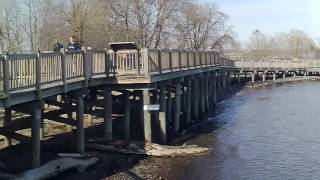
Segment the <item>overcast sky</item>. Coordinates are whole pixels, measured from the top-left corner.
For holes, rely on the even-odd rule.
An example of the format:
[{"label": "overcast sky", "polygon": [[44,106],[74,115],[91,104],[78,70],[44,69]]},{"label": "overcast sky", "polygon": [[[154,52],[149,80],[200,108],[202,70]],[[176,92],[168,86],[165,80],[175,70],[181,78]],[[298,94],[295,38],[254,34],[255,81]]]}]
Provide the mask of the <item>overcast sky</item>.
[{"label": "overcast sky", "polygon": [[305,32],[313,38],[320,38],[320,0],[199,0],[206,2],[215,2],[220,8],[224,12],[229,15],[229,24],[232,25],[234,30],[237,34],[237,38],[242,41],[246,41],[254,30],[258,29],[262,32],[268,35],[272,35],[278,32],[287,32],[294,28]]}]

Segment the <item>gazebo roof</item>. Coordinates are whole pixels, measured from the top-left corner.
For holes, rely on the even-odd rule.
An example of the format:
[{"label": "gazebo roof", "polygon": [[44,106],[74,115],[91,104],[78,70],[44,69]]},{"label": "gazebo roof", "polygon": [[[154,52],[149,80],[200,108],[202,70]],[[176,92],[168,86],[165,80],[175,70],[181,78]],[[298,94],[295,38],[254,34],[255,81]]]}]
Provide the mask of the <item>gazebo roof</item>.
[{"label": "gazebo roof", "polygon": [[113,51],[123,50],[124,49],[138,49],[138,48],[134,42],[116,42],[114,43],[109,43],[109,45]]}]

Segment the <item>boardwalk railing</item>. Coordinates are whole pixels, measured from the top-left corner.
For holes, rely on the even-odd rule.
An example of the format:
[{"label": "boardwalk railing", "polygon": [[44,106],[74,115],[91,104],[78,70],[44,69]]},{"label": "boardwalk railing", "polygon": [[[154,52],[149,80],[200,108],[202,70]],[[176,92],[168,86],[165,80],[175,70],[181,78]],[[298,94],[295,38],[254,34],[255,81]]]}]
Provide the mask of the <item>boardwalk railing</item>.
[{"label": "boardwalk railing", "polygon": [[36,90],[70,83],[79,81],[83,81],[87,82],[96,78],[106,77],[129,76],[148,76],[185,70],[204,68],[212,66],[219,66],[234,67],[234,61],[221,57],[215,52],[204,52],[180,50],[142,49],[140,50],[122,50],[115,53],[111,50],[93,50],[43,53],[33,54],[14,54],[0,55],[0,97],[7,97],[12,93],[22,90]]},{"label": "boardwalk railing", "polygon": [[253,71],[251,70],[270,71],[300,71],[298,70],[313,71],[318,72],[320,69],[320,59],[314,60],[307,59],[305,60],[262,60],[258,61],[254,60],[247,60],[235,61],[235,65],[236,67],[241,69],[242,70],[248,70]]}]

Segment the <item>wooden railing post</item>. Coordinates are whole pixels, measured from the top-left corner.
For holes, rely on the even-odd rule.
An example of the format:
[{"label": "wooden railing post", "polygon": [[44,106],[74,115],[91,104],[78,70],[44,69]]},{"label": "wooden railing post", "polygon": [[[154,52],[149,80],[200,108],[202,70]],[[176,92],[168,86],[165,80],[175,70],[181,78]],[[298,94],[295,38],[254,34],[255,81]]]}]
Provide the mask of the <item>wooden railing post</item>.
[{"label": "wooden railing post", "polygon": [[173,71],[172,66],[172,50],[170,47],[169,52],[169,68],[171,72]]},{"label": "wooden railing post", "polygon": [[91,49],[87,49],[87,50],[82,51],[83,57],[84,58],[83,61],[84,61],[83,64],[84,71],[85,83],[85,87],[88,87],[88,82],[92,77],[92,72],[93,56],[93,51]]},{"label": "wooden railing post", "polygon": [[142,49],[143,55],[143,59],[142,57],[143,61],[144,69],[144,74],[147,76],[149,76],[149,50],[147,48],[143,48],[145,49]]},{"label": "wooden railing post", "polygon": [[203,65],[202,60],[202,55],[201,51],[198,51],[199,55],[200,68],[201,67],[202,69],[202,63]]},{"label": "wooden railing post", "polygon": [[40,51],[38,51],[36,61],[36,95],[38,100],[42,99],[41,98],[41,74],[42,76],[41,67],[41,55]]},{"label": "wooden railing post", "polygon": [[189,59],[190,61],[189,52],[191,51],[187,50],[186,54],[187,52],[187,69],[190,69],[190,64]]},{"label": "wooden railing post", "polygon": [[66,64],[65,51],[63,51],[61,57],[62,74],[62,78],[64,90],[64,92],[67,92],[67,83],[66,78],[67,80],[66,73]]},{"label": "wooden railing post", "polygon": [[135,62],[136,72],[137,76],[141,75],[140,74],[140,61],[139,54],[139,50],[136,50],[135,56],[135,60],[134,64]]},{"label": "wooden railing post", "polygon": [[114,72],[114,77],[116,73],[117,70],[118,72],[118,66],[119,68],[117,60],[117,51],[113,51],[112,49],[113,54],[112,52],[113,56],[113,63],[112,64]]},{"label": "wooden railing post", "polygon": [[193,55],[194,59],[193,57],[194,65],[194,69],[198,68],[197,67],[196,62],[196,52],[197,51],[193,50]]},{"label": "wooden railing post", "polygon": [[205,62],[207,68],[208,66],[208,53],[209,52],[205,51]]},{"label": "wooden railing post", "polygon": [[9,73],[9,59],[10,61],[9,55],[10,54],[6,53],[3,60],[4,60],[3,63],[3,86],[4,94],[7,100],[11,99],[10,98],[10,90]]},{"label": "wooden railing post", "polygon": [[182,67],[182,63],[181,60],[182,62],[182,57],[181,50],[179,50],[178,53],[179,69],[180,70],[182,69],[181,65]]},{"label": "wooden railing post", "polygon": [[106,77],[109,77],[111,64],[110,59],[108,52],[108,51],[106,48],[104,53],[105,57],[105,71]]},{"label": "wooden railing post", "polygon": [[244,58],[242,58],[241,70],[243,71],[244,69]]},{"label": "wooden railing post", "polygon": [[161,53],[161,49],[158,49],[157,53],[158,59],[158,63],[159,73],[162,74],[162,66]]}]

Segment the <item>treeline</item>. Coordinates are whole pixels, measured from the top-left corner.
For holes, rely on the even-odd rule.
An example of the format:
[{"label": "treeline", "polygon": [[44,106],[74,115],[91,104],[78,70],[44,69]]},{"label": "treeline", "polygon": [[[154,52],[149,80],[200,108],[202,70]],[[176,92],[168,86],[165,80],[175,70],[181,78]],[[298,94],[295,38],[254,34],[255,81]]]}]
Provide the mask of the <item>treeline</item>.
[{"label": "treeline", "polygon": [[63,43],[67,43],[68,37],[75,36],[82,46],[88,46],[99,49],[107,47],[109,42],[124,41],[135,41],[139,47],[158,48],[178,48],[200,50],[204,50],[221,49],[232,42],[232,29],[226,25],[228,17],[214,3],[200,4],[195,0],[2,0],[0,3],[0,51],[15,53],[51,50],[53,46],[55,38],[60,38]]},{"label": "treeline", "polygon": [[285,33],[279,33],[272,36],[267,36],[262,31],[256,30],[251,34],[249,43],[245,45],[245,48],[241,51],[245,59],[254,59],[258,60],[265,59],[281,59],[285,60],[300,59],[311,59],[320,58],[320,50],[318,46],[314,40],[302,31],[298,30],[293,30],[289,32]]}]

